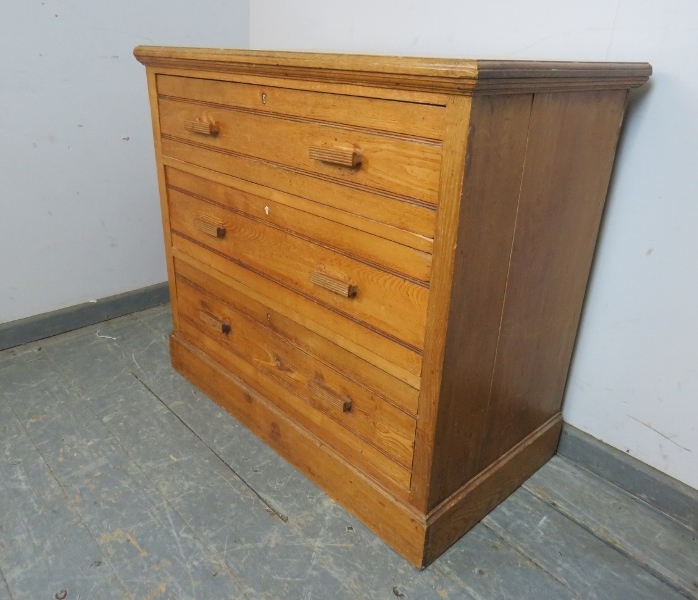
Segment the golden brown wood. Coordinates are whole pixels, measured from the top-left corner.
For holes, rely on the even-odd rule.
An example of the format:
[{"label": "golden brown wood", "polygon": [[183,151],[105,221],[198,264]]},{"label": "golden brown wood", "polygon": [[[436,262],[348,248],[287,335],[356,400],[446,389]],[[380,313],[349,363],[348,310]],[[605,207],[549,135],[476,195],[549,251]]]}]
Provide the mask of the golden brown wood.
[{"label": "golden brown wood", "polygon": [[[221,299],[208,293],[186,278],[179,276],[178,283],[183,318],[193,327],[198,327],[201,332],[215,337],[228,351],[216,354],[223,357],[223,364],[229,360],[227,354],[232,353],[287,388],[302,400],[324,411],[328,408],[326,404],[314,402],[317,389],[323,389],[327,398],[323,399],[332,406],[340,406],[339,414],[329,411],[329,416],[358,436],[404,466],[409,467],[411,463],[415,421],[362,386],[293,344],[287,339],[270,330],[267,320],[259,322],[236,310]],[[195,317],[197,313],[209,314],[217,327],[201,328]],[[342,405],[348,401],[353,414],[343,415]],[[196,332],[190,338],[195,345],[200,337]],[[296,408],[303,411],[303,402],[295,402]],[[222,323],[229,324],[227,333],[221,330]],[[193,333],[192,328],[185,329]]]},{"label": "golden brown wood", "polygon": [[[342,329],[358,327],[369,327],[419,353],[423,344],[425,316],[429,290],[424,286],[393,275],[257,221],[170,189],[169,193],[171,222],[173,230],[173,247],[191,254],[195,258],[213,265],[225,273],[229,273],[228,264],[234,263],[256,272],[286,287],[289,293],[302,294],[325,306],[343,317]],[[346,297],[309,281],[309,273],[320,266],[337,280],[349,280],[362,292],[355,297]],[[204,212],[224,223],[228,236],[214,239],[191,226],[195,216]]]},{"label": "golden brown wood", "polygon": [[303,351],[316,357],[358,384],[364,386],[375,396],[416,417],[418,393],[413,387],[386,373],[386,371],[358,357],[356,351],[347,351],[328,340],[327,336],[319,335],[300,324],[296,316],[288,318],[274,308],[272,303],[264,303],[251,297],[252,291],[239,285],[235,287],[230,286],[231,280],[220,281],[185,262],[175,259],[174,264],[178,276],[186,279],[195,286],[219,298],[224,298],[226,305],[271,329],[275,333]]},{"label": "golden brown wood", "polygon": [[[290,194],[235,177],[165,157],[163,161],[166,166],[171,168],[170,179],[181,174],[183,181],[187,181],[186,174],[193,175],[198,186],[214,187],[210,183],[218,183],[225,187],[226,192],[219,201],[226,204],[228,196],[238,191],[254,202],[255,197],[262,203],[262,209],[270,200],[279,206],[290,208],[283,216],[277,223],[287,228],[292,224],[300,233],[307,233],[304,224],[310,215],[322,218],[323,227],[319,227],[313,230],[313,234],[319,240],[356,254],[355,245],[350,243],[357,239],[362,240],[368,235],[372,236],[372,244],[360,243],[360,247],[375,246],[378,239],[396,243],[369,259],[375,262],[384,260],[397,254],[402,246],[418,250],[425,254],[413,254],[409,257],[398,258],[399,264],[405,268],[424,263],[426,271],[430,272],[431,256],[433,242],[431,238],[409,232],[366,217]],[[345,226],[329,233],[327,238],[321,237],[325,231],[335,223]],[[277,209],[265,215],[268,219],[276,221],[280,211]],[[178,187],[188,189],[187,184],[173,183]],[[202,195],[211,198],[215,197],[208,192]],[[396,270],[395,264],[390,264],[389,268]],[[426,213],[432,215],[434,211],[430,210]],[[423,278],[415,275],[419,279]]]},{"label": "golden brown wood", "polygon": [[279,204],[274,199],[264,198],[231,186],[239,181],[224,181],[229,185],[220,185],[206,178],[191,176],[181,171],[167,168],[168,187],[185,194],[200,197],[228,208],[238,213],[287,231],[292,231],[300,236],[347,255],[381,267],[388,271],[401,274],[424,283],[429,282],[431,270],[431,256],[366,232],[323,218],[319,218],[305,211]]},{"label": "golden brown wood", "polygon": [[[318,407],[316,400],[309,395],[307,385],[300,386],[305,396],[298,396],[293,389],[277,377],[273,377],[259,368],[259,362],[253,364],[238,354],[230,351],[231,347],[195,328],[192,322],[183,317],[181,322],[182,326],[179,335],[212,359],[226,370],[238,377],[263,394],[280,409],[328,445],[345,456],[354,464],[395,493],[405,489],[409,486],[410,474],[409,469],[382,450],[341,423],[337,422],[337,418],[359,423],[362,418],[352,413],[329,414],[325,405]],[[385,435],[383,439],[387,441],[391,438],[399,440],[398,436]],[[374,440],[378,440],[378,436],[374,433]],[[253,353],[259,350],[250,349]],[[244,348],[249,349],[247,343]]]},{"label": "golden brown wood", "polygon": [[224,320],[218,318],[208,312],[204,310],[199,310],[199,319],[207,325],[212,328],[216,331],[222,334],[227,335],[230,333],[231,329],[230,323]]},{"label": "golden brown wood", "polygon": [[224,71],[192,70],[175,67],[157,67],[158,74],[176,77],[193,77],[224,82],[242,83],[254,86],[265,86],[345,96],[352,98],[359,98],[385,100],[414,103],[437,106],[446,106],[446,95],[435,91],[426,91],[406,90],[374,86],[366,84],[346,83],[336,83],[287,78],[280,76],[268,76],[262,77],[248,74],[236,73],[229,73]]},{"label": "golden brown wood", "polygon": [[334,409],[342,412],[343,413],[351,411],[353,404],[353,400],[347,396],[341,396],[326,387],[323,382],[316,380],[312,380],[308,382],[308,387],[312,395],[320,399]]},{"label": "golden brown wood", "polygon": [[392,195],[358,188],[346,187],[340,191],[335,183],[286,169],[282,165],[269,163],[248,157],[223,154],[215,150],[202,147],[195,147],[179,141],[162,139],[161,144],[164,157],[233,175],[235,177],[248,180],[342,210],[369,218],[430,238],[434,235],[435,212],[434,208]]},{"label": "golden brown wood", "polygon": [[[158,94],[172,98],[191,99],[203,104],[223,104],[256,111],[315,121],[341,124],[392,134],[438,140],[443,136],[443,107],[412,102],[393,102],[364,97],[352,97],[347,95],[344,90],[333,88],[334,93],[320,93],[287,88],[290,82],[265,81],[265,85],[254,85],[206,79],[160,75],[158,79]],[[262,102],[263,93],[267,101]]]},{"label": "golden brown wood", "polygon": [[139,46],[133,51],[136,58],[146,66],[254,75],[261,77],[281,77],[341,84],[348,83],[422,91],[465,94],[472,93],[479,79],[500,81],[500,93],[515,93],[523,86],[549,91],[546,87],[557,83],[559,89],[626,89],[644,84],[651,73],[651,67],[646,63],[590,63],[535,61],[479,61],[464,59],[448,59],[332,54],[269,52],[242,50],[158,47]]},{"label": "golden brown wood", "polygon": [[[171,344],[174,365],[353,512],[418,567],[431,562],[553,454],[559,434],[561,401],[628,88],[644,83],[652,69],[645,63],[551,63],[524,61],[479,61],[189,49],[137,48],[137,58],[147,64],[175,323]],[[218,135],[204,135],[182,127],[184,121],[219,124]]]},{"label": "golden brown wood", "polygon": [[172,310],[173,325],[177,328],[179,316],[177,306],[176,282],[175,284],[173,258],[170,251],[171,245],[171,229],[169,217],[169,210],[167,200],[167,183],[163,159],[163,154],[161,144],[161,137],[157,99],[156,74],[150,69],[146,69],[148,91],[151,114],[151,123],[153,134],[155,150],[156,167],[164,242],[165,242],[166,264],[168,276],[169,294]]},{"label": "golden brown wood", "polygon": [[438,219],[436,226],[430,300],[427,312],[426,330],[430,333],[425,339],[423,368],[422,372],[415,447],[411,501],[421,511],[427,512],[430,486],[432,455],[435,443],[434,432],[444,354],[444,341],[448,326],[448,316],[451,297],[452,277],[456,246],[456,227],[459,214],[470,122],[471,98],[460,96],[450,98],[446,108],[446,125],[444,141],[444,160],[442,164]]},{"label": "golden brown wood", "polygon": [[194,228],[212,237],[221,238],[225,237],[226,233],[226,229],[224,225],[221,221],[206,215],[201,215],[193,218],[193,224]]},{"label": "golden brown wood", "polygon": [[[385,489],[322,442],[306,429],[300,426],[273,405],[268,399],[222,368],[175,334],[170,340],[173,364],[176,369],[240,420],[264,441],[273,447],[302,472],[313,479],[321,488],[331,493],[351,513],[359,518],[378,535],[416,566],[421,566],[425,525],[423,517],[410,506]],[[338,481],[343,483],[336,489]]]},{"label": "golden brown wood", "polygon": [[316,160],[327,163],[352,168],[360,166],[363,159],[363,154],[361,150],[355,147],[319,146],[310,146],[309,151],[309,156],[312,160]]},{"label": "golden brown wood", "polygon": [[278,283],[240,265],[212,255],[210,263],[200,261],[207,256],[192,257],[196,252],[196,246],[182,237],[179,243],[187,252],[172,248],[172,253],[175,258],[189,264],[231,287],[238,289],[253,298],[269,306],[278,312],[380,368],[414,388],[419,389],[422,358],[421,354],[408,349],[377,332],[365,327],[346,327],[346,321],[344,317],[307,297],[296,294],[289,294],[287,288]]},{"label": "golden brown wood", "polygon": [[218,134],[219,130],[218,124],[214,122],[191,120],[184,120],[184,129],[187,131],[203,135],[212,136]]},{"label": "golden brown wood", "polygon": [[[160,98],[159,102],[160,124],[164,138],[189,145],[194,153],[201,147],[226,155],[248,157],[283,166],[293,171],[370,192],[381,191],[392,193],[406,201],[414,200],[428,204],[435,204],[438,190],[438,176],[441,159],[440,143],[401,139],[360,130],[341,129],[325,123],[300,122],[283,117],[210,106],[203,107],[197,104]],[[307,149],[312,146],[330,146],[338,142],[343,146],[352,146],[361,150],[364,164],[363,168],[351,169],[312,159]],[[202,115],[203,119],[218,123],[219,131],[215,137],[203,136],[184,130],[181,126],[182,121],[190,119],[194,115]],[[240,175],[232,170],[225,169],[231,175]]]},{"label": "golden brown wood", "polygon": [[309,274],[309,281],[314,284],[324,288],[343,297],[351,298],[355,297],[358,291],[358,286],[356,285],[330,276],[326,273],[320,270],[312,270]]},{"label": "golden brown wood", "polygon": [[450,93],[469,90],[477,73],[477,62],[472,60],[429,59],[405,57],[301,53],[267,52],[236,50],[219,50],[188,48],[170,48],[139,46],[134,51],[134,55],[143,64],[160,68],[174,68],[198,71],[203,70],[215,72],[316,81],[338,84],[345,83],[425,91],[437,91]]}]

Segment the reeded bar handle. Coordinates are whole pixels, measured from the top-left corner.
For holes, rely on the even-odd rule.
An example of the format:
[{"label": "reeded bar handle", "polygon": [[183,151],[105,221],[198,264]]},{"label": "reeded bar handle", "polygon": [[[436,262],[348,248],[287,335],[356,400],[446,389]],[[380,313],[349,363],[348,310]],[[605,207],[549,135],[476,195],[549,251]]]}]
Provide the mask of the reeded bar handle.
[{"label": "reeded bar handle", "polygon": [[220,238],[224,238],[226,234],[226,229],[223,222],[213,217],[205,215],[194,217],[193,224],[194,228],[203,232],[213,237]]},{"label": "reeded bar handle", "polygon": [[204,135],[213,136],[219,133],[219,125],[215,122],[211,122],[192,120],[187,120],[183,122],[185,130]]},{"label": "reeded bar handle", "polygon": [[203,310],[199,311],[199,316],[200,320],[217,331],[223,334],[229,334],[231,330],[231,327],[229,323],[220,319],[209,313]]},{"label": "reeded bar handle", "polygon": [[349,298],[356,296],[358,289],[357,285],[332,277],[322,271],[316,270],[310,271],[309,278],[310,282],[320,286],[336,294]]},{"label": "reeded bar handle", "polygon": [[313,396],[323,401],[335,409],[344,413],[352,410],[352,400],[347,396],[343,396],[325,387],[323,383],[316,380],[312,380],[307,384]]},{"label": "reeded bar handle", "polygon": [[356,167],[361,165],[363,156],[361,150],[352,146],[338,147],[316,146],[309,147],[309,155],[311,159],[346,167]]}]

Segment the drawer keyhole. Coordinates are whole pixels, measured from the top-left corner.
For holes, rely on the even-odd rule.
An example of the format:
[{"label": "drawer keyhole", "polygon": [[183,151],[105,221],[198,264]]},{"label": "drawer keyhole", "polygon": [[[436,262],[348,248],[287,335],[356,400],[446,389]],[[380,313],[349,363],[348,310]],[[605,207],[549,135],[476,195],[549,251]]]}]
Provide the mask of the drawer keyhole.
[{"label": "drawer keyhole", "polygon": [[263,92],[261,95],[261,99],[263,104],[266,105],[267,97],[266,93]]}]

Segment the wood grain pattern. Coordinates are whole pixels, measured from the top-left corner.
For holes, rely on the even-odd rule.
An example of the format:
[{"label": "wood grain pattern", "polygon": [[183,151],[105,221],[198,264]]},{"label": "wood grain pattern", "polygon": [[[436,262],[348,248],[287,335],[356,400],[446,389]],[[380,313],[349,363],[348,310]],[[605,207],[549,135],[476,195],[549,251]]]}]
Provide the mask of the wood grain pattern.
[{"label": "wood grain pattern", "polygon": [[215,296],[225,299],[225,303],[237,311],[263,324],[274,332],[302,350],[315,356],[319,360],[371,390],[372,394],[416,417],[417,407],[418,391],[413,387],[390,375],[384,370],[358,357],[355,351],[348,351],[302,325],[294,318],[289,318],[278,311],[269,303],[263,303],[251,296],[251,290],[242,286],[232,287],[229,280],[223,282],[182,261],[175,259],[174,263],[176,272],[199,287],[206,290]]},{"label": "wood grain pattern", "polygon": [[186,251],[172,249],[173,256],[180,261],[188,263],[197,269],[235,289],[242,290],[246,294],[280,313],[385,371],[414,388],[419,390],[422,355],[417,353],[373,330],[365,327],[346,327],[346,318],[334,311],[304,296],[290,292],[286,287],[251,270],[216,255],[210,255],[211,265],[193,256],[198,246],[183,238],[178,242]]},{"label": "wood grain pattern", "polygon": [[151,123],[155,148],[156,168],[158,184],[160,207],[165,248],[166,263],[170,296],[173,318],[173,324],[176,331],[178,324],[176,285],[174,277],[174,265],[170,250],[171,246],[171,230],[167,197],[167,183],[162,150],[157,94],[157,76],[150,68],[146,71],[151,117]]},{"label": "wood grain pattern", "polygon": [[206,215],[193,218],[193,224],[194,228],[214,238],[223,238],[226,234],[226,229],[221,221],[218,220]]},{"label": "wood grain pattern", "polygon": [[491,510],[507,497],[529,477],[553,456],[557,447],[562,424],[561,414],[557,414],[523,439],[506,454],[483,470],[478,476],[458,490],[449,498],[427,515],[427,532],[424,547],[423,565],[429,564],[447,549]]},{"label": "wood grain pattern", "polygon": [[[433,240],[426,236],[415,234],[379,221],[304,198],[222,173],[166,157],[162,160],[165,166],[180,173],[193,175],[200,184],[217,183],[260,199],[264,201],[269,200],[280,206],[296,209],[287,214],[299,215],[301,211],[306,219],[308,215],[318,216],[328,222],[344,225],[353,233],[352,239],[368,234],[391,241],[428,254],[432,252]],[[289,229],[289,222],[293,222],[296,228],[302,227],[303,222],[284,220],[282,224]],[[413,257],[402,262],[405,266],[421,261]],[[434,210],[426,209],[426,215],[433,221]],[[347,238],[335,232],[331,238],[334,240]],[[277,210],[265,216],[276,219]],[[393,250],[380,256],[393,255],[396,251],[393,246]],[[181,188],[187,185],[174,184]],[[326,222],[325,227],[332,227]]]},{"label": "wood grain pattern", "polygon": [[511,493],[523,481],[522,474],[533,472],[553,454],[559,434],[561,420],[557,418],[535,432],[469,486],[424,518],[408,506],[392,497],[364,475],[355,470],[329,447],[312,441],[312,434],[301,428],[264,398],[216,364],[185,341],[173,336],[171,342],[173,364],[177,370],[216,400],[283,456],[344,505],[414,565],[420,568],[430,563],[499,502]]},{"label": "wood grain pattern", "polygon": [[646,82],[652,68],[646,63],[590,63],[527,61],[480,61],[464,59],[447,59],[334,54],[271,52],[220,49],[176,48],[139,46],[133,51],[136,58],[146,66],[247,74],[336,83],[349,83],[423,91],[434,91],[448,94],[472,92],[482,70],[486,79],[504,79],[510,84],[499,91],[508,93],[519,91],[515,84],[522,80],[542,90],[552,80],[563,79],[567,86],[614,86],[618,89],[639,86]]},{"label": "wood grain pattern", "polygon": [[646,63],[547,61],[477,60],[478,78],[475,88],[476,92],[488,94],[499,93],[522,93],[535,91],[540,93],[559,92],[615,90],[627,89],[643,85],[652,73],[652,67]]},{"label": "wood grain pattern", "polygon": [[169,139],[162,139],[161,144],[164,157],[214,170],[298,196],[371,219],[430,238],[434,235],[435,212],[433,207],[413,202],[401,197],[350,187],[344,187],[339,191],[336,184],[329,180],[319,179],[308,174],[288,169],[282,165],[269,163],[250,157],[223,154],[213,149],[189,145],[183,142]]},{"label": "wood grain pattern", "polygon": [[231,326],[229,322],[225,320],[215,316],[206,310],[199,310],[199,320],[215,331],[227,336],[231,331]]},{"label": "wood grain pattern", "polygon": [[454,260],[457,241],[456,232],[460,207],[471,113],[471,99],[466,97],[452,97],[446,107],[446,124],[444,140],[444,159],[440,176],[441,184],[435,236],[430,301],[427,311],[426,329],[429,333],[425,341],[423,367],[420,392],[413,472],[412,503],[420,510],[427,511],[431,481],[431,470],[432,456],[435,442],[434,433],[444,355],[444,340],[447,332]]},{"label": "wood grain pattern", "polygon": [[258,77],[281,77],[291,79],[318,81],[336,84],[354,84],[424,91],[454,92],[470,90],[477,72],[477,61],[467,60],[427,59],[400,57],[302,53],[266,52],[221,49],[171,48],[140,46],[133,51],[136,58],[145,65],[153,67],[254,75]]},{"label": "wood grain pattern", "polygon": [[319,402],[306,391],[306,397],[298,397],[293,390],[277,379],[269,376],[237,354],[229,352],[227,347],[198,330],[188,320],[181,318],[182,330],[178,334],[214,361],[224,370],[239,378],[267,399],[296,423],[318,438],[322,443],[338,452],[351,464],[358,468],[397,497],[404,497],[409,486],[411,475],[409,469],[392,459],[385,453],[336,421],[324,405]]},{"label": "wood grain pattern", "polygon": [[315,81],[306,79],[288,78],[273,75],[261,77],[252,73],[239,73],[202,69],[194,71],[176,66],[158,66],[156,70],[159,74],[177,77],[183,77],[239,83],[255,86],[267,86],[345,96],[402,102],[415,103],[437,106],[445,106],[447,95],[433,90],[422,91],[374,86],[368,84]]},{"label": "wood grain pattern", "polygon": [[226,347],[210,337],[201,334],[182,318],[182,332],[175,334],[178,338],[196,348],[207,356],[219,366],[220,370],[230,374],[239,379],[263,396],[269,402],[312,435],[322,444],[341,454],[351,464],[360,469],[375,481],[398,497],[403,496],[410,483],[410,471],[402,466],[337,422],[322,410],[295,395],[290,389],[275,379],[270,377],[237,355],[228,351]]},{"label": "wood grain pattern", "polygon": [[[274,228],[203,201],[169,189],[169,202],[173,235],[173,247],[191,253],[193,257],[218,267],[227,273],[227,263],[232,261],[281,283],[294,292],[304,294],[345,317],[344,329],[368,325],[419,352],[424,340],[424,327],[428,289]],[[312,283],[308,276],[314,270],[321,270],[338,280],[350,281],[360,292],[354,297],[344,297]],[[227,234],[224,238],[214,238],[198,231],[192,224],[203,213],[224,223]]]},{"label": "wood grain pattern", "polygon": [[290,207],[239,189],[235,187],[223,186],[206,178],[189,175],[181,171],[167,168],[168,186],[183,193],[207,199],[249,217],[316,242],[344,254],[422,282],[428,282],[431,274],[431,256],[354,228]]},{"label": "wood grain pattern", "polygon": [[218,135],[219,127],[217,123],[208,121],[204,122],[196,120],[184,120],[183,125],[185,130],[194,133],[210,136]]},{"label": "wood grain pattern", "polygon": [[627,95],[625,91],[536,94],[532,108],[528,148],[500,333],[485,431],[499,431],[500,435],[483,437],[481,443],[480,468],[490,463],[516,443],[521,437],[559,411],[577,330],[602,212],[606,196]]},{"label": "wood grain pattern", "polygon": [[[276,83],[254,85],[194,78],[158,75],[158,91],[161,96],[194,100],[205,103],[217,103],[262,112],[323,122],[338,123],[376,131],[439,140],[443,134],[443,107],[413,102],[397,102],[328,93],[321,93],[281,87]],[[265,103],[260,99],[265,93]]]},{"label": "wood grain pattern", "polygon": [[[313,407],[325,413],[354,435],[362,439],[405,467],[411,467],[415,420],[373,394],[366,388],[289,342],[266,326],[266,320],[258,322],[237,311],[221,299],[208,293],[189,280],[178,277],[178,290],[182,318],[186,321],[182,331],[191,342],[198,346],[203,344],[200,333],[216,339],[226,352],[216,351],[214,355],[222,365],[232,365],[229,355],[235,355],[291,391],[301,402],[294,402],[295,408],[302,412],[308,407]],[[313,390],[320,386],[330,397],[349,399],[352,408],[351,412],[328,410],[327,401],[318,402]],[[206,313],[218,327],[202,327],[197,316]],[[229,324],[227,334],[221,330],[221,323]],[[332,445],[331,435],[323,434],[326,441]]]},{"label": "wood grain pattern", "polygon": [[[178,326],[171,340],[174,365],[351,510],[418,567],[431,562],[553,454],[559,435],[562,396],[628,88],[642,84],[652,71],[647,63],[589,63],[522,61],[483,61],[139,47],[134,53],[148,68],[169,266]],[[185,123],[217,123],[219,132],[197,130]]]},{"label": "wood grain pattern", "polygon": [[[333,182],[368,190],[382,190],[430,204],[436,203],[441,152],[440,144],[413,142],[325,124],[303,123],[271,115],[264,115],[179,101],[159,99],[161,132],[164,136],[186,142],[282,165],[311,175],[322,176]],[[361,168],[351,169],[312,159],[307,151],[312,146],[354,147],[363,156]],[[217,123],[220,131],[214,136],[203,136],[187,130],[181,123],[195,119]]]},{"label": "wood grain pattern", "polygon": [[329,290],[343,297],[352,298],[356,296],[358,292],[358,286],[350,282],[347,282],[330,276],[324,272],[319,270],[314,270],[309,273],[309,281],[314,284]]},{"label": "wood grain pattern", "polygon": [[[532,95],[478,97],[473,99],[468,163],[465,172],[452,279],[451,300],[443,343],[444,360],[439,389],[438,409],[433,426],[436,441],[431,464],[431,481],[428,507],[432,508],[477,474],[481,467],[478,461],[489,397],[500,325],[529,131]],[[453,455],[461,459],[454,462]]]},{"label": "wood grain pattern", "polygon": [[353,400],[348,396],[342,395],[337,393],[333,390],[327,388],[325,384],[314,379],[308,382],[308,388],[313,396],[317,398],[323,403],[335,410],[345,413],[351,411],[353,407]]},{"label": "wood grain pattern", "polygon": [[360,167],[363,161],[363,152],[358,148],[351,146],[309,146],[309,159],[350,168],[356,168]]},{"label": "wood grain pattern", "polygon": [[421,564],[424,521],[417,512],[405,503],[400,501],[343,459],[306,430],[300,427],[265,399],[239,379],[227,373],[202,353],[173,335],[170,342],[174,367],[219,403],[302,472],[313,479],[322,489],[329,492],[378,535],[415,565]]}]

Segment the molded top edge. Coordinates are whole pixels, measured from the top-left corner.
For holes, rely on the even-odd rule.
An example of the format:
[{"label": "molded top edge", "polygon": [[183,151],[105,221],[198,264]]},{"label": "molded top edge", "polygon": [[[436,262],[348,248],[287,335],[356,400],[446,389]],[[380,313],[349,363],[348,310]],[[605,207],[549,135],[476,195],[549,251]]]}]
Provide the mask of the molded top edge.
[{"label": "molded top edge", "polygon": [[653,68],[647,63],[586,62],[501,60],[484,60],[344,54],[146,46],[139,46],[134,49],[134,55],[140,62],[149,67],[176,68],[240,73],[340,83],[387,86],[428,91],[454,93],[470,93],[477,89],[502,91],[535,85],[535,81],[558,87],[591,87],[636,87],[646,82]]},{"label": "molded top edge", "polygon": [[234,49],[139,46],[134,49],[134,56],[144,64],[162,59],[183,60],[191,59],[207,62],[218,62],[250,64],[280,67],[293,67],[347,71],[367,71],[394,74],[408,74],[426,76],[443,76],[453,78],[475,78],[477,73],[477,64],[475,60],[408,57],[373,55],[329,53],[263,51]]}]

